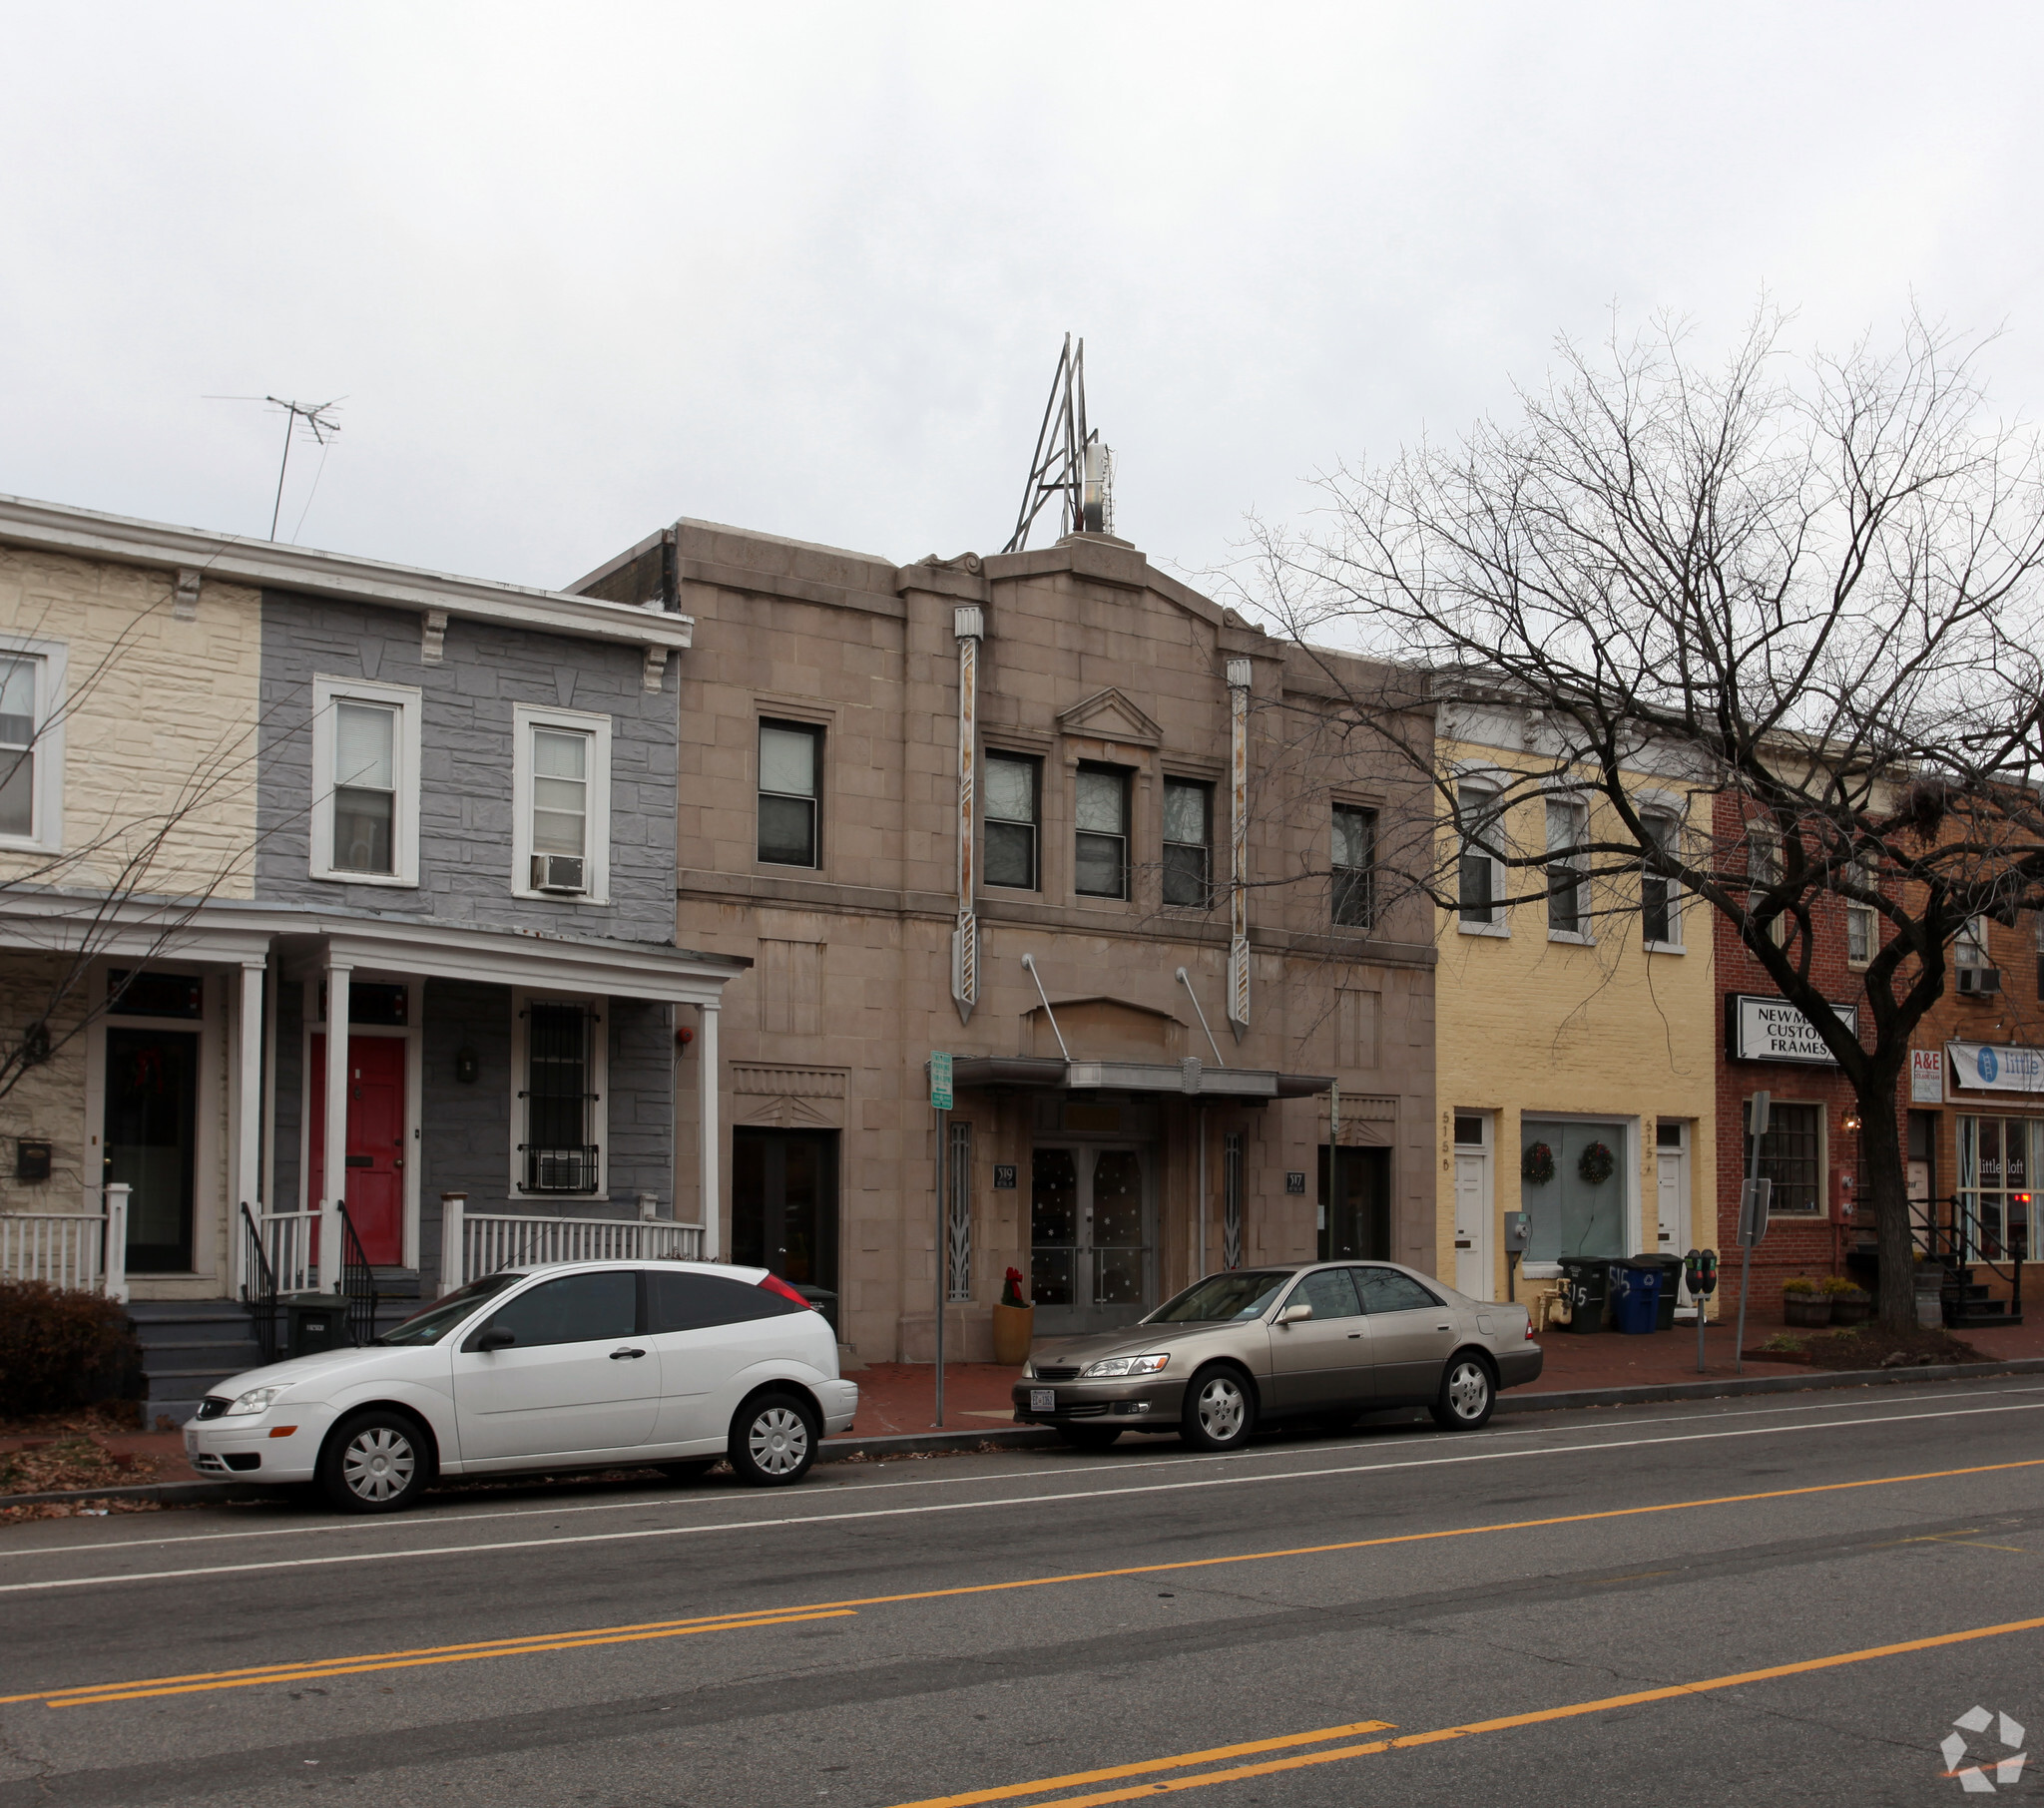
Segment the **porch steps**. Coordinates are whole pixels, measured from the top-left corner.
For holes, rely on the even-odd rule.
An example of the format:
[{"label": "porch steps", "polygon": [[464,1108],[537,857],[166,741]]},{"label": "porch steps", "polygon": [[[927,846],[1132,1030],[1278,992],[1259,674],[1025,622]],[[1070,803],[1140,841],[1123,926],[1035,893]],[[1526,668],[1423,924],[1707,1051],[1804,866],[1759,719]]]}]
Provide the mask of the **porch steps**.
[{"label": "porch steps", "polygon": [[142,1348],[145,1391],[143,1410],[145,1428],[154,1429],[161,1417],[178,1426],[195,1414],[201,1399],[225,1380],[263,1363],[248,1307],[234,1300],[208,1301],[131,1301],[128,1310]]},{"label": "porch steps", "polygon": [[1943,1305],[1946,1327],[1951,1329],[2018,1327],[2023,1323],[2021,1312],[2013,1308],[2011,1300],[1992,1296],[1988,1285],[1975,1282],[1971,1267],[1955,1266],[1944,1290]]}]

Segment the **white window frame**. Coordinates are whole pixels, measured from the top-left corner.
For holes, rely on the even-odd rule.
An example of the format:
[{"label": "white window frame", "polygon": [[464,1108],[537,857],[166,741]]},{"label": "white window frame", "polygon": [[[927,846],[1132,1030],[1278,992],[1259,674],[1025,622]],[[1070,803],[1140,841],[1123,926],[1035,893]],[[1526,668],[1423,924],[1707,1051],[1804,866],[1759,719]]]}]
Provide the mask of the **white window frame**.
[{"label": "white window frame", "polygon": [[[1683,901],[1686,894],[1681,880],[1665,876],[1660,881],[1668,887],[1667,908],[1671,935],[1665,939],[1648,938],[1644,931],[1645,898],[1642,892],[1642,946],[1648,953],[1685,954]],[[1644,823],[1649,817],[1667,822],[1671,827],[1674,842],[1679,853],[1688,818],[1686,799],[1663,792],[1644,792],[1634,797],[1634,807]],[[1652,877],[1643,859],[1641,870],[1642,887]]]},{"label": "white window frame", "polygon": [[1988,936],[1987,917],[1983,914],[1976,914],[1964,920],[1954,935],[1952,946],[1952,965],[1956,968],[1988,969],[1993,966]]},{"label": "white window frame", "polygon": [[[551,1200],[588,1204],[608,1202],[611,1147],[608,1135],[609,1089],[608,1085],[609,999],[603,996],[513,988],[512,1016],[508,1165],[509,1196],[519,1200]],[[528,1091],[529,1007],[532,1003],[581,1005],[593,1018],[590,1051],[589,1086],[592,1094],[587,1129],[590,1143],[598,1148],[597,1183],[593,1191],[570,1193],[548,1190],[527,1190],[519,1145],[531,1141],[528,1131]]]},{"label": "white window frame", "polygon": [[[1510,939],[1509,907],[1505,902],[1508,874],[1502,858],[1494,850],[1474,843],[1478,851],[1489,855],[1491,866],[1491,921],[1470,923],[1463,915],[1459,903],[1460,864],[1470,840],[1464,829],[1462,814],[1462,793],[1465,788],[1486,793],[1494,804],[1502,796],[1510,776],[1485,767],[1461,770],[1454,775],[1455,805],[1451,826],[1456,839],[1456,863],[1458,903],[1455,914],[1458,934]],[[1507,839],[1505,815],[1501,811],[1491,818],[1491,829],[1497,840]]]},{"label": "white window frame", "polygon": [[[313,682],[310,876],[316,880],[355,885],[417,888],[419,877],[422,690],[417,687],[356,678],[314,675]],[[378,875],[333,867],[333,767],[335,705],[346,700],[394,707],[398,713],[392,837],[393,873]]]},{"label": "white window frame", "polygon": [[[515,896],[570,906],[609,904],[610,807],[613,718],[607,714],[522,704],[514,704],[514,799],[512,891]],[[533,730],[551,728],[588,734],[591,739],[586,827],[587,893],[579,897],[541,891],[531,885],[533,774]]]},{"label": "white window frame", "polygon": [[36,762],[31,833],[26,836],[0,834],[0,849],[53,853],[62,851],[65,756],[65,713],[62,706],[67,693],[68,647],[64,643],[0,634],[0,653],[37,662],[32,749]]}]

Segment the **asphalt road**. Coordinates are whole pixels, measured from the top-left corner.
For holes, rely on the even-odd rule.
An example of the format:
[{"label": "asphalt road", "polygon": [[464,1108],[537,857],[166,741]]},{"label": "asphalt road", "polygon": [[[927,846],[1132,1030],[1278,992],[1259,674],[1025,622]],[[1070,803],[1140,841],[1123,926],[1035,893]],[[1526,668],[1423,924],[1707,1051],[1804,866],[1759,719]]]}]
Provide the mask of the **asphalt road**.
[{"label": "asphalt road", "polygon": [[[1185,1794],[1202,1804],[1928,1803],[1964,1797],[1939,1746],[1979,1706],[1961,1764],[2010,1758],[2044,1735],[2044,1387],[2014,1380],[1516,1418],[1475,1436],[1397,1425],[1204,1458],[1162,1438],[1101,1456],[1039,1452],[821,1468],[799,1489],[562,1487],[454,1494],[401,1519],[339,1520],[305,1506],[255,1506],[0,1528],[0,1808],[159,1803],[593,1804],[1092,1804]],[[2027,1762],[1994,1793],[2035,1800],[2044,1786]]]}]

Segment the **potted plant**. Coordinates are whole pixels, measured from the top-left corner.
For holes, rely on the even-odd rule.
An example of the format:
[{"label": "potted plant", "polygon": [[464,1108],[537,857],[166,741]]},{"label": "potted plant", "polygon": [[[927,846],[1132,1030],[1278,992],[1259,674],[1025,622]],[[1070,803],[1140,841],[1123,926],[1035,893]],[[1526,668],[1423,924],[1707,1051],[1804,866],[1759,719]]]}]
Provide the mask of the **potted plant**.
[{"label": "potted plant", "polygon": [[1810,1328],[1820,1328],[1828,1325],[1831,1317],[1831,1297],[1819,1289],[1818,1283],[1805,1277],[1792,1277],[1783,1283],[1784,1318],[1787,1324]]},{"label": "potted plant", "polygon": [[1027,1359],[1033,1338],[1033,1306],[1024,1300],[1021,1291],[1022,1274],[1018,1268],[1007,1267],[1001,1300],[992,1308],[992,1336],[994,1360],[1003,1366],[1018,1367]]},{"label": "potted plant", "polygon": [[1830,1323],[1834,1326],[1849,1326],[1867,1322],[1873,1313],[1872,1296],[1848,1278],[1833,1275],[1822,1282],[1821,1292],[1830,1301]]}]

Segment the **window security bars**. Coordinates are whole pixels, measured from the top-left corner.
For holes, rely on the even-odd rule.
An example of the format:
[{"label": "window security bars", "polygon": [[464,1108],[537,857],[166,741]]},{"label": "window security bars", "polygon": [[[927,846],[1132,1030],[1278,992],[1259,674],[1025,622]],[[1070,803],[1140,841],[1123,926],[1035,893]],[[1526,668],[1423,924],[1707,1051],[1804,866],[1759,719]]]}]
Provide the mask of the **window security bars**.
[{"label": "window security bars", "polygon": [[527,1141],[521,1144],[524,1190],[536,1192],[595,1192],[599,1180],[600,1148],[588,1139],[591,1103],[591,1013],[581,1005],[533,1003],[527,1012],[527,1089],[525,1093]]},{"label": "window security bars", "polygon": [[966,1301],[971,1298],[972,1232],[972,1124],[953,1122],[949,1128],[949,1165],[946,1196],[947,1247],[946,1254],[946,1298],[951,1301]]},{"label": "window security bars", "polygon": [[1213,901],[1212,822],[1213,786],[1199,781],[1167,778],[1164,786],[1163,900],[1167,905],[1200,909],[1210,908]]}]

